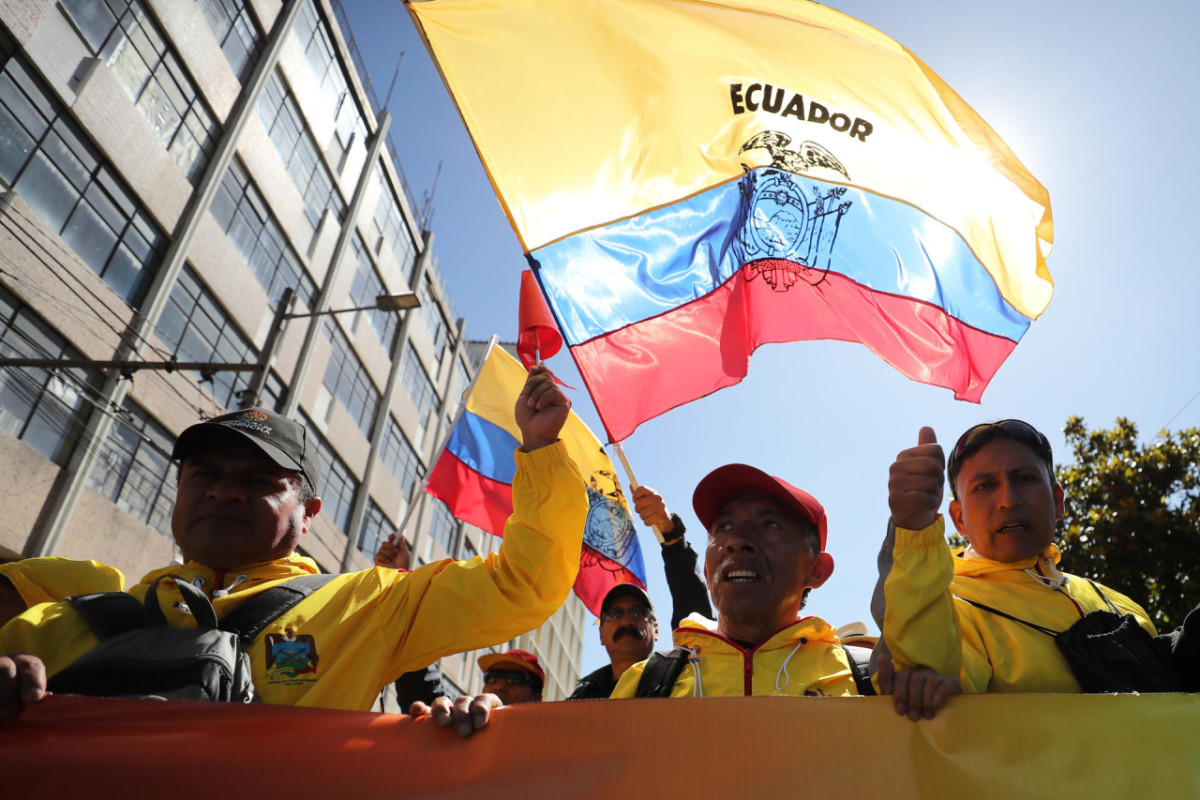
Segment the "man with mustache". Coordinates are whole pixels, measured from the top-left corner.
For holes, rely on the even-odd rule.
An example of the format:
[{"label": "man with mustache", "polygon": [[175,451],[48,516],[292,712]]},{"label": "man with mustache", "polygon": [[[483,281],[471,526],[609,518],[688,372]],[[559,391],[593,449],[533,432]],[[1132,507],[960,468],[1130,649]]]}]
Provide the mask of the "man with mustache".
[{"label": "man with mustache", "polygon": [[[533,367],[513,409],[524,442],[515,455],[514,508],[500,552],[472,565],[446,560],[407,573],[379,567],[333,577],[261,630],[248,647],[254,689],[265,703],[368,710],[384,684],[439,657],[506,641],[541,624],[562,604],[576,577],[588,504],[581,476],[558,436],[571,406],[546,367]],[[316,447],[304,426],[266,409],[246,409],[194,425],[182,432],[172,454],[179,462],[179,486],[171,528],[187,563],[152,571],[127,592],[142,603],[158,579],[174,574],[209,598],[217,615],[224,616],[269,588],[319,572],[316,562],[295,552],[321,508]],[[24,705],[43,699],[49,679],[100,643],[76,606],[63,602],[34,605],[0,629],[0,659],[0,718],[18,715]],[[168,625],[181,629],[195,624],[176,582],[168,577],[156,591]]]},{"label": "man with mustache", "polygon": [[647,658],[653,650],[658,634],[656,617],[648,594],[636,584],[622,583],[610,589],[603,600],[599,619],[601,643],[610,657],[610,662],[582,678],[568,700],[603,699],[609,697],[621,677],[630,666]]}]

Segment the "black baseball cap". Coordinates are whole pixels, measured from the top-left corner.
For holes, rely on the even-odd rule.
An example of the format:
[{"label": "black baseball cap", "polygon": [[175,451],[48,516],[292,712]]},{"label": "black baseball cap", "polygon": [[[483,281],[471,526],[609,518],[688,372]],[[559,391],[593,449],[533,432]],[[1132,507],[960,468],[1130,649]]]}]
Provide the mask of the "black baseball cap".
[{"label": "black baseball cap", "polygon": [[649,596],[643,588],[633,583],[626,582],[616,585],[607,592],[602,601],[601,610],[601,617],[614,601],[623,597],[631,597],[643,604],[653,612],[653,606]]},{"label": "black baseball cap", "polygon": [[254,445],[277,465],[301,473],[313,492],[318,491],[320,473],[315,447],[304,425],[266,408],[251,408],[237,411],[195,424],[184,430],[176,440],[172,453],[173,460],[182,461],[198,448],[211,442],[214,436],[238,435]]}]

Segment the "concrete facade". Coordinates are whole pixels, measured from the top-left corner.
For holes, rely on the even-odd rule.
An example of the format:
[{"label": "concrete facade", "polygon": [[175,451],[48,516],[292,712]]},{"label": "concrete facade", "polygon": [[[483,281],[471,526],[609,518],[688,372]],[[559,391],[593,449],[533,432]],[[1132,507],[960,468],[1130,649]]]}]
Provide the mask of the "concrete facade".
[{"label": "concrete facade", "polygon": [[[301,546],[327,572],[368,567],[378,539],[395,530],[416,502],[406,535],[415,541],[419,563],[493,553],[500,540],[454,520],[419,488],[454,415],[456,400],[476,368],[438,270],[429,235],[420,228],[400,169],[377,140],[388,128],[360,81],[330,0],[130,1],[120,18],[105,18],[104,5],[84,0],[0,0],[0,356],[24,358],[255,363],[285,286],[299,294],[293,314],[367,305],[376,294],[418,291],[426,306],[388,321],[383,311],[303,317],[289,321],[274,352],[263,403],[289,411],[322,441],[323,512]],[[0,561],[43,555],[96,559],[121,569],[129,583],[178,555],[168,528],[175,476],[168,457],[172,440],[188,424],[239,407],[252,373],[0,367],[0,460],[3,464]],[[548,673],[547,700],[569,695],[579,672],[585,611],[574,595],[544,627],[494,649],[521,647],[538,653]],[[479,690],[478,652],[442,659],[443,674],[465,693]],[[402,378],[386,407],[382,400],[395,359],[414,357],[434,391]],[[396,429],[410,451],[391,449]]]}]

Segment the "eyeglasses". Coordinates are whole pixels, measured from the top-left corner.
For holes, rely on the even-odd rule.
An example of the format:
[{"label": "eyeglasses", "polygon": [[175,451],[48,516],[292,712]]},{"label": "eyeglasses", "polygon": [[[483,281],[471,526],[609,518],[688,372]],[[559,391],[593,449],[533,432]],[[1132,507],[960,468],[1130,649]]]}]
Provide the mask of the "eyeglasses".
[{"label": "eyeglasses", "polygon": [[520,671],[493,669],[484,672],[484,683],[487,684],[497,683],[501,681],[505,682],[509,687],[519,687],[524,686],[533,687],[536,678],[532,674]]},{"label": "eyeglasses", "polygon": [[1046,437],[1029,423],[1016,419],[1007,419],[995,422],[977,424],[968,429],[959,438],[949,456],[947,470],[952,493],[957,497],[955,482],[962,465],[962,460],[972,455],[986,444],[999,436],[1004,436],[1027,445],[1037,453],[1046,463],[1053,475],[1053,460],[1052,449]]},{"label": "eyeglasses", "polygon": [[602,623],[608,621],[616,621],[621,619],[627,615],[633,620],[640,620],[651,616],[653,611],[645,605],[634,605],[627,608],[614,607],[602,611],[599,621]]}]

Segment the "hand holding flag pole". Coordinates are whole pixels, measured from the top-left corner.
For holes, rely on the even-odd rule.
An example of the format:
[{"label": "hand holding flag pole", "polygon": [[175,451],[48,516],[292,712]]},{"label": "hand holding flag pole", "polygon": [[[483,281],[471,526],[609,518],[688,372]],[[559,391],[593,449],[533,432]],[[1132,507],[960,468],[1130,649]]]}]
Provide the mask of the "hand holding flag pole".
[{"label": "hand holding flag pole", "polygon": [[[620,442],[614,442],[613,447],[627,474],[631,485],[631,491],[636,491],[639,486],[637,479],[627,459]],[[650,526],[660,544],[665,543],[665,538],[657,524]]]}]

